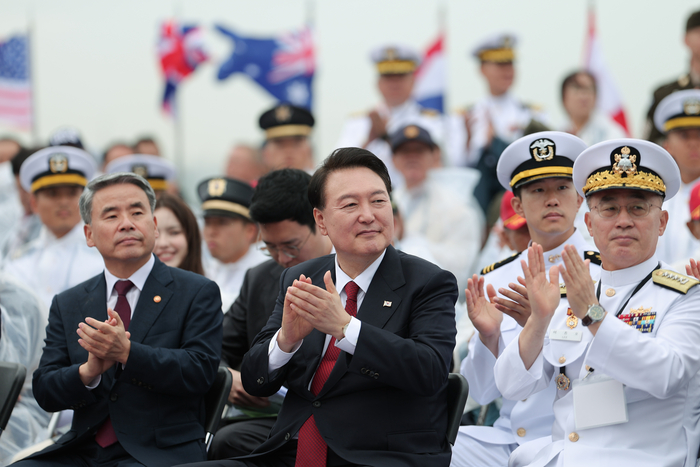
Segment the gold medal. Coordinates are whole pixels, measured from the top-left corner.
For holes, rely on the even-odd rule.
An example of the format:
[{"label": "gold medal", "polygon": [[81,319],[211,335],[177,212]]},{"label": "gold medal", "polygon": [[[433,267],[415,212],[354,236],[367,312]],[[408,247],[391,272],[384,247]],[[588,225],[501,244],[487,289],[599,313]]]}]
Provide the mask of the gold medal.
[{"label": "gold medal", "polygon": [[567,311],[567,317],[566,324],[570,329],[574,329],[578,324],[578,319],[574,314],[570,307]]},{"label": "gold medal", "polygon": [[556,387],[557,385],[558,390],[568,390],[570,386],[570,380],[564,373],[560,373],[555,379]]}]

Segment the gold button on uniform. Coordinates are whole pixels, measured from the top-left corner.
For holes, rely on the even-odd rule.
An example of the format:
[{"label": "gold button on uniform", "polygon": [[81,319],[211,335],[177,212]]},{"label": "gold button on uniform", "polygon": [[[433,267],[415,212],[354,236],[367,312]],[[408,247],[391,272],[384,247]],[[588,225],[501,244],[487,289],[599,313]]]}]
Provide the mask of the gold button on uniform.
[{"label": "gold button on uniform", "polygon": [[519,437],[524,437],[526,434],[526,429],[522,428],[518,428],[516,432]]},{"label": "gold button on uniform", "polygon": [[563,356],[559,358],[559,363],[563,364],[564,363],[566,362],[566,358]]},{"label": "gold button on uniform", "polygon": [[577,442],[579,439],[579,435],[575,432],[571,432],[568,437],[571,442]]},{"label": "gold button on uniform", "polygon": [[616,293],[616,291],[612,288],[608,288],[606,291],[606,295],[609,297],[611,297],[615,295]]}]

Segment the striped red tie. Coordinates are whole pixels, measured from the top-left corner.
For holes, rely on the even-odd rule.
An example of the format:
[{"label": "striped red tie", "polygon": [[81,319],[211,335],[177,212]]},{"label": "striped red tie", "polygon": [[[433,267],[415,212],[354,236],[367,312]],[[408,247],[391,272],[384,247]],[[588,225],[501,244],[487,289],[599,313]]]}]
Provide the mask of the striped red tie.
[{"label": "striped red tie", "polygon": [[[326,467],[327,446],[316,425],[313,415],[308,418],[299,431],[298,444],[295,467]],[[335,364],[340,352],[339,348],[335,346],[335,338],[331,337],[327,350],[323,357],[311,384],[311,390],[314,395],[318,395],[329,376]],[[344,289],[347,297],[345,309],[347,313],[354,317],[357,313],[357,294],[360,287],[352,281],[347,283]]]},{"label": "striped red tie", "polygon": [[[125,280],[121,280],[115,283],[114,287],[118,294],[117,302],[114,309],[119,315],[124,325],[125,330],[128,330],[131,317],[131,309],[126,297],[126,293],[135,285],[131,281]],[[118,441],[117,437],[112,425],[111,418],[108,417],[97,432],[95,436],[95,441],[103,448],[110,446]]]}]

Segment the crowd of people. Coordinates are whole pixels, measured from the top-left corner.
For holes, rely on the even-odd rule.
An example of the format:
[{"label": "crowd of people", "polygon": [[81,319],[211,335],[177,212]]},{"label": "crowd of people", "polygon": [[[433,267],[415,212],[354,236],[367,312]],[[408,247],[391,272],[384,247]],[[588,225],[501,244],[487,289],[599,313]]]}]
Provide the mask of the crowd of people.
[{"label": "crowd of people", "polygon": [[[316,120],[309,110],[282,102],[261,114],[262,147],[234,146],[220,172],[198,183],[196,205],[183,200],[175,166],[161,155],[154,138],[110,144],[99,159],[85,149],[80,133],[67,127],[52,134],[46,147],[25,148],[9,137],[0,140],[0,359],[24,364],[30,373],[0,444],[0,465],[160,466],[490,466],[695,465],[700,445],[700,314],[700,99],[700,14],[689,16],[685,39],[692,56],[689,74],[655,91],[644,139],[630,139],[619,124],[596,111],[596,77],[583,69],[572,72],[561,83],[561,97],[568,121],[555,127],[542,110],[519,100],[510,90],[515,76],[516,38],[508,33],[486,38],[472,50],[490,92],[461,114],[442,115],[422,107],[411,97],[419,55],[409,47],[388,44],[373,51],[382,103],[347,120],[336,149],[317,166],[310,141]],[[447,377],[451,371],[465,375],[474,404],[498,409],[492,423],[475,424],[467,412],[453,447],[447,440]],[[233,381],[224,418],[209,450],[204,444],[204,399],[220,366],[227,368]],[[47,444],[50,413],[62,412],[66,434]]]}]

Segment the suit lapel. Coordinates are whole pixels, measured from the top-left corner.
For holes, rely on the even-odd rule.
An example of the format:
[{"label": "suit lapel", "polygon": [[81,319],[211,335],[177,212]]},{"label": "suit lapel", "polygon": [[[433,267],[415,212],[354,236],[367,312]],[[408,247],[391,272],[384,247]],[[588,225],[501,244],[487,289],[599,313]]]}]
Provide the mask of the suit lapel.
[{"label": "suit lapel", "polygon": [[[388,246],[385,256],[375,274],[356,316],[363,324],[367,324],[382,328],[400,304],[402,298],[394,291],[405,283],[398,254],[393,247]],[[348,354],[342,350],[337,361],[318,396],[321,397],[337,383],[348,370]],[[316,365],[313,370],[316,371]]]},{"label": "suit lapel", "polygon": [[132,341],[141,343],[152,326],[158,317],[166,307],[173,294],[173,292],[166,286],[173,281],[172,276],[168,268],[156,258],[154,266],[145,283],[132,317],[129,329]]}]

